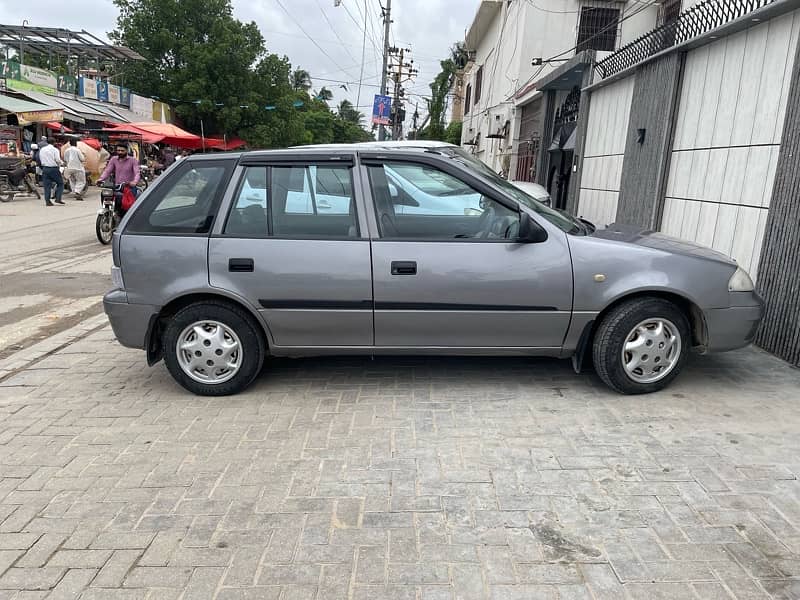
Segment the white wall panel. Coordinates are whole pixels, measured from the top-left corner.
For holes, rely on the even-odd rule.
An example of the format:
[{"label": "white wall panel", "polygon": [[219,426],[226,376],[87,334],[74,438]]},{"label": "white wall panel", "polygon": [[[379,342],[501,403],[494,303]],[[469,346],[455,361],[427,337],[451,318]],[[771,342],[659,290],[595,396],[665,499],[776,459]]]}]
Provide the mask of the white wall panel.
[{"label": "white wall panel", "polygon": [[634,78],[630,77],[592,92],[589,110],[586,140],[578,204],[578,214],[600,226],[605,226],[615,221],[632,97]]},{"label": "white wall panel", "polygon": [[785,113],[786,99],[800,27],[800,11],[794,11],[692,51],[686,57],[661,227],[663,232],[707,245],[732,256],[754,275],[758,264],[775,176]]}]

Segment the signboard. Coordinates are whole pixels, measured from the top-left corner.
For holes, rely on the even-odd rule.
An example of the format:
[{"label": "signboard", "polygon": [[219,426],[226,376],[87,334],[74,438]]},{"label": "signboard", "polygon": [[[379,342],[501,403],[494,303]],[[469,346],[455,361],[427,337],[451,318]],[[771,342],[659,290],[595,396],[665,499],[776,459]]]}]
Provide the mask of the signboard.
[{"label": "signboard", "polygon": [[96,88],[97,92],[96,99],[107,102],[109,101],[109,95],[108,84],[106,81],[98,80],[96,82]]},{"label": "signboard", "polygon": [[130,96],[130,110],[144,119],[152,119],[153,111],[153,101],[149,98],[144,97],[131,93]]},{"label": "signboard", "polygon": [[120,87],[116,85],[108,85],[108,101],[115,104],[120,104]]},{"label": "signboard", "polygon": [[79,77],[79,95],[86,98],[95,99],[97,98],[97,83],[95,80],[84,77]]},{"label": "signboard", "polygon": [[0,61],[0,77],[7,79],[12,79],[19,80],[21,76],[20,68],[20,64],[13,61]]},{"label": "signboard", "polygon": [[57,79],[55,73],[47,70],[29,66],[23,64],[20,66],[21,72],[21,80],[28,82],[33,85],[51,91],[56,89],[57,83]]},{"label": "signboard", "polygon": [[391,99],[389,96],[375,95],[374,100],[372,116],[372,123],[380,125],[386,125],[390,124],[391,104]]},{"label": "signboard", "polygon": [[57,87],[56,89],[60,92],[64,92],[68,94],[73,96],[77,94],[78,90],[78,82],[77,78],[72,76],[66,75],[58,75],[57,80]]},{"label": "signboard", "polygon": [[42,69],[21,64],[14,61],[7,60],[5,61],[0,61],[0,77],[5,78],[8,89],[29,90],[51,93],[56,89],[57,82],[55,73]]},{"label": "signboard", "polygon": [[120,104],[127,107],[130,107],[131,101],[131,93],[129,89],[122,87],[120,89]]},{"label": "signboard", "polygon": [[24,112],[15,113],[21,126],[33,123],[54,121],[59,122],[63,120],[63,109],[58,109],[56,110],[48,110]]},{"label": "signboard", "polygon": [[155,121],[163,123],[173,123],[172,107],[165,103],[158,101],[153,101],[152,114],[150,118]]}]

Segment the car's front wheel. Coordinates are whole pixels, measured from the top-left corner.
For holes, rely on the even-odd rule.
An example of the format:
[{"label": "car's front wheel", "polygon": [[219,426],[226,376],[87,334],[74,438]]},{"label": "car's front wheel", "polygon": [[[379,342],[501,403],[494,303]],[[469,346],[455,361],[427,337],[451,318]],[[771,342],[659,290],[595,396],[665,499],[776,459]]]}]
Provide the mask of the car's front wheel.
[{"label": "car's front wheel", "polygon": [[664,299],[653,297],[642,297],[629,300],[613,308],[601,321],[595,335],[593,345],[593,357],[596,371],[605,384],[622,394],[640,394],[653,392],[663,389],[677,376],[687,360],[691,345],[691,335],[689,323],[684,313],[678,306]]},{"label": "car's front wheel", "polygon": [[223,302],[205,301],[190,305],[173,316],[166,327],[162,340],[166,366],[175,380],[188,391],[205,396],[219,396],[236,394],[245,389],[260,372],[265,356],[265,345],[258,325],[250,315],[238,307]]}]

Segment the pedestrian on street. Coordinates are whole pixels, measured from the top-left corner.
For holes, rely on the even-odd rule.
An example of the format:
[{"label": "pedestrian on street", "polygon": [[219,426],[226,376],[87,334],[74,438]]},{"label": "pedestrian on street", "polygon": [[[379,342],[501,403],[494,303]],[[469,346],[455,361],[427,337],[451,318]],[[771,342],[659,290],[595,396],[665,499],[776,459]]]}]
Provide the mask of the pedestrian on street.
[{"label": "pedestrian on street", "polygon": [[70,146],[66,151],[64,157],[66,164],[64,172],[64,178],[70,183],[70,188],[74,193],[75,199],[79,200],[83,200],[83,191],[86,185],[86,181],[84,165],[86,159],[85,156],[77,146],[77,140],[73,138],[69,142]]},{"label": "pedestrian on street", "polygon": [[43,174],[42,179],[44,190],[44,197],[46,206],[54,206],[50,200],[52,188],[55,186],[55,204],[64,205],[62,198],[64,187],[64,181],[61,174],[60,167],[64,164],[59,152],[55,145],[55,140],[51,138],[50,140],[43,137],[40,141],[39,157],[42,167]]},{"label": "pedestrian on street", "polygon": [[140,179],[140,169],[138,161],[135,157],[128,155],[128,149],[126,145],[119,143],[116,147],[115,154],[109,161],[102,173],[97,183],[100,185],[108,178],[113,175],[115,185],[129,185],[134,196],[138,195],[137,185]]}]

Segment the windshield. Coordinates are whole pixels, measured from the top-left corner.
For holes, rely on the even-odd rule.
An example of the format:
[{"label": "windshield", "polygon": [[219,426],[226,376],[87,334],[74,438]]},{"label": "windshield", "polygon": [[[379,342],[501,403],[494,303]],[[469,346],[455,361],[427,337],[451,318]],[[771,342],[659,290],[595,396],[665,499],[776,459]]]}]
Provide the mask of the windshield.
[{"label": "windshield", "polygon": [[478,172],[520,203],[529,208],[565,232],[572,234],[587,233],[588,229],[582,222],[567,213],[550,208],[499,176],[484,163],[473,156],[460,147],[454,146],[444,146],[435,150],[461,162],[466,166]]}]

